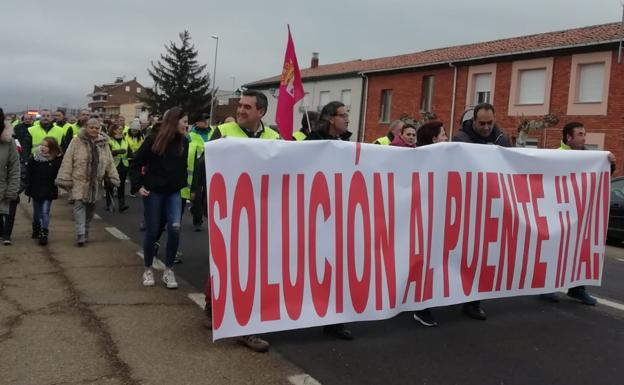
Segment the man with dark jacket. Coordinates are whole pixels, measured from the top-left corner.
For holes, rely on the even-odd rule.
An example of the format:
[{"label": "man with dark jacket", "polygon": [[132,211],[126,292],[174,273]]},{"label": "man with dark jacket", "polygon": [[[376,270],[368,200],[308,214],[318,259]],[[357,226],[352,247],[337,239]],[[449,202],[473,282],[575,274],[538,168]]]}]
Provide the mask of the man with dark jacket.
[{"label": "man with dark jacket", "polygon": [[[462,142],[480,144],[498,145],[504,147],[512,147],[508,138],[500,128],[496,124],[494,107],[488,103],[483,103],[475,106],[473,118],[464,122],[461,128],[453,137],[453,142]],[[470,317],[475,319],[484,320],[488,317],[480,305],[481,301],[473,301],[463,304],[463,312]]]},{"label": "man with dark jacket", "polygon": [[[561,144],[558,150],[586,150],[586,132],[582,123],[578,122],[570,122],[563,127]],[[585,286],[577,286],[568,289],[567,296],[578,300],[586,305],[594,306],[597,304],[597,300],[589,294]],[[560,301],[555,293],[547,293],[540,296],[544,300],[555,303]],[[608,159],[611,164],[611,174],[615,171],[616,158],[610,151],[607,155]]]}]

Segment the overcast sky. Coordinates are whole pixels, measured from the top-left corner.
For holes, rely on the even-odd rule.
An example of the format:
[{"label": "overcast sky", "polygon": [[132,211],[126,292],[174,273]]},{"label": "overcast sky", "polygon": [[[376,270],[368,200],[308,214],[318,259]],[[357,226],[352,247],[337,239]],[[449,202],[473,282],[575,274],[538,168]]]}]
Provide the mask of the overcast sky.
[{"label": "overcast sky", "polygon": [[210,35],[219,35],[216,83],[222,89],[231,89],[234,75],[236,86],[280,73],[285,49],[287,35],[286,24],[290,23],[300,66],[308,68],[312,51],[320,52],[320,64],[388,56],[442,47],[619,21],[621,16],[621,0],[528,0],[516,1],[494,0],[437,0],[433,1],[401,0],[313,0],[270,1],[114,0],[101,1],[82,0],[3,0],[0,9],[0,104],[6,111],[24,110],[28,107],[86,106],[93,85],[111,82],[118,76],[136,79],[147,87],[152,84],[146,70],[164,51],[163,45],[171,40],[178,41],[178,32],[189,29],[201,62],[206,64],[212,76],[216,42]]}]

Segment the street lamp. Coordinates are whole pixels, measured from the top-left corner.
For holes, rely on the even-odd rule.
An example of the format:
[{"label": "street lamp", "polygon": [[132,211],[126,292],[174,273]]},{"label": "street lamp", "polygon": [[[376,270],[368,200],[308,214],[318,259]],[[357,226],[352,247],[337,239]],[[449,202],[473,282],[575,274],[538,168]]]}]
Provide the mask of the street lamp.
[{"label": "street lamp", "polygon": [[236,90],[235,85],[236,76],[232,75],[230,77],[232,80],[232,92],[234,92]]},{"label": "street lamp", "polygon": [[211,109],[210,113],[209,126],[212,126],[214,113],[214,102],[216,98],[216,69],[217,65],[218,51],[219,37],[216,35],[212,35],[211,38],[216,40],[215,54],[213,72],[213,93],[211,101]]}]

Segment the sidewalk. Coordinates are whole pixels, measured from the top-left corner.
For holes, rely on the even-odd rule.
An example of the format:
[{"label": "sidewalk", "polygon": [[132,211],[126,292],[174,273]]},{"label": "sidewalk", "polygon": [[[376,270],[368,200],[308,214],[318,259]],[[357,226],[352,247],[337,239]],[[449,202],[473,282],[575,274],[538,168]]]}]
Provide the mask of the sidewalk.
[{"label": "sidewalk", "polygon": [[181,281],[179,290],[168,290],[161,284],[161,274],[156,274],[157,286],[148,288],[141,285],[142,261],[136,254],[141,248],[133,242],[119,240],[105,230],[106,224],[101,220],[94,220],[88,245],[83,248],[76,247],[71,208],[64,199],[53,203],[49,245],[43,248],[30,238],[31,226],[31,206],[24,201],[18,206],[12,246],[0,246],[0,384],[12,385],[93,384],[109,385],[128,384],[290,384],[288,377],[303,372],[272,351],[267,354],[254,353],[230,340],[213,343],[211,333],[203,324],[203,311],[186,296],[194,289]]}]

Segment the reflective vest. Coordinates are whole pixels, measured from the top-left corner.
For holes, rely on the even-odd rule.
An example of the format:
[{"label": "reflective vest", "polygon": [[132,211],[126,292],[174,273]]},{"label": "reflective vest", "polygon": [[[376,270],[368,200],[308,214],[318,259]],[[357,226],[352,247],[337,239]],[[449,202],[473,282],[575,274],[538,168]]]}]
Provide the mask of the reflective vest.
[{"label": "reflective vest", "polygon": [[121,162],[125,167],[129,167],[128,154],[128,143],[125,139],[121,138],[121,143],[115,139],[111,138],[109,141],[110,146],[112,151],[122,150],[126,151],[122,154],[114,155],[113,160],[114,166],[117,168]]},{"label": "reflective vest", "polygon": [[[192,143],[195,143],[198,147],[199,154],[203,153],[204,149],[204,144],[205,142],[202,136],[198,133],[194,131],[189,132],[189,137]],[[208,129],[208,134],[207,138],[209,138],[211,135],[210,129]]]},{"label": "reflective vest", "polygon": [[69,123],[66,122],[63,126],[59,126],[55,121],[54,126],[61,127],[61,128],[63,131],[63,138],[66,135],[69,128],[73,128],[73,125]]},{"label": "reflective vest", "polygon": [[14,128],[16,126],[21,122],[19,121],[21,120],[17,119],[13,121],[12,120],[11,124]]},{"label": "reflective vest", "polygon": [[60,145],[63,138],[63,130],[60,126],[53,125],[51,129],[47,132],[43,129],[39,122],[36,122],[35,124],[27,129],[32,138],[32,148],[31,153],[34,154],[37,148],[41,143],[45,137],[54,137],[59,145]]},{"label": "reflective vest", "polygon": [[377,139],[372,143],[376,144],[385,145],[390,145],[391,142],[389,137],[388,136],[384,136]]},{"label": "reflective vest", "polygon": [[129,129],[129,127],[128,126],[124,126],[123,130],[122,132],[124,136],[128,133]]},{"label": "reflective vest", "polygon": [[300,131],[296,131],[298,132],[293,133],[293,138],[298,141],[302,141],[306,139],[307,135],[304,133]]},{"label": "reflective vest", "polygon": [[[243,130],[236,122],[232,122],[224,124],[217,127],[221,134],[221,137],[237,137],[248,138],[247,134]],[[274,130],[267,126],[264,126],[264,130],[258,139],[270,139],[268,140],[280,139],[280,135]]]},{"label": "reflective vest", "polygon": [[192,184],[193,180],[193,176],[195,163],[197,159],[201,154],[201,152],[197,150],[202,149],[203,151],[203,140],[201,145],[193,141],[190,141],[189,146],[187,160],[187,186],[180,191],[182,199],[190,200],[190,188]]},{"label": "reflective vest", "polygon": [[129,147],[133,153],[134,153],[139,149],[142,144],[144,140],[142,136],[136,137],[136,138],[129,135],[125,135],[125,140],[128,144]]}]

